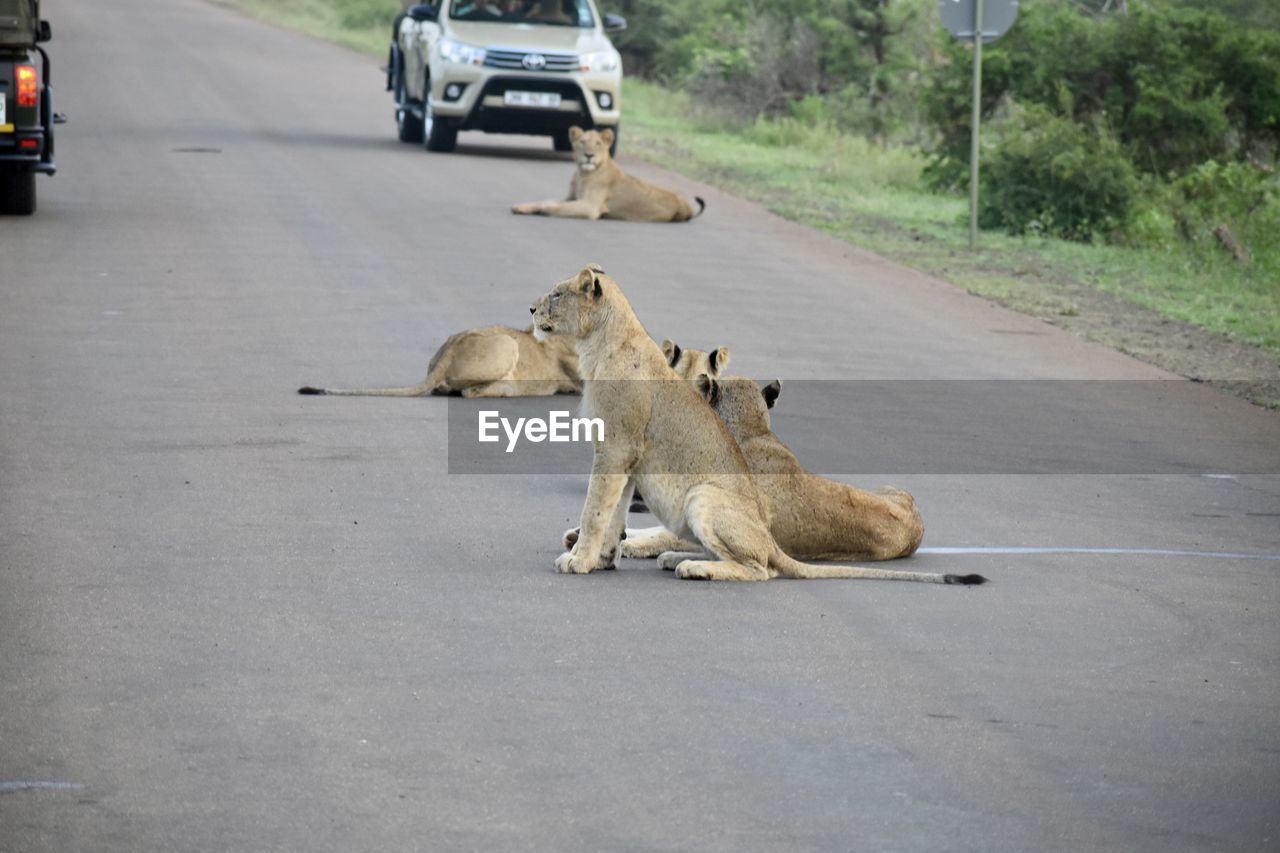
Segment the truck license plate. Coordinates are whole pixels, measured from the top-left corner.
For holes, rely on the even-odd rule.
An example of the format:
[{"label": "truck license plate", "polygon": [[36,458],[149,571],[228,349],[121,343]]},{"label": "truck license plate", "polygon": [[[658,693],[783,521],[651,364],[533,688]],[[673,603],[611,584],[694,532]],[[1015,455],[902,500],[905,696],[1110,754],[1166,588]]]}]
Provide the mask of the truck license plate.
[{"label": "truck license plate", "polygon": [[561,100],[561,95],[557,93],[518,91],[509,90],[504,93],[504,103],[509,106],[549,108],[559,107]]}]

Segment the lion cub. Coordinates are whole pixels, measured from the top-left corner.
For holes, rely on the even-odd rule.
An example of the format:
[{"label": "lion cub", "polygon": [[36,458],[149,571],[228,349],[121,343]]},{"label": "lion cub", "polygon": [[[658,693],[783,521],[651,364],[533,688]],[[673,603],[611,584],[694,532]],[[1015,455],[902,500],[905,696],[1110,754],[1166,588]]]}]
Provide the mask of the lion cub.
[{"label": "lion cub", "polygon": [[696,197],[700,209],[695,213],[685,199],[673,191],[656,186],[623,172],[612,159],[608,151],[615,135],[611,129],[584,131],[575,125],[569,131],[576,168],[567,199],[515,204],[511,212],[518,214],[534,214],[595,220],[602,217],[625,220],[659,222],[676,222],[689,220],[700,214],[705,207],[705,201]]},{"label": "lion cub", "polygon": [[591,474],[577,542],[554,562],[559,573],[587,573],[612,566],[623,536],[629,499],[637,486],[642,489],[653,513],[670,531],[700,544],[699,552],[662,554],[659,565],[674,567],[678,578],[757,581],[779,576],[801,578],[866,578],[960,584],[983,583],[984,577],[897,571],[866,567],[801,563],[786,555],[771,535],[768,504],[755,485],[742,452],[722,419],[701,399],[693,386],[674,372],[657,344],[648,336],[616,282],[593,264],[539,298],[533,307],[535,329],[542,335],[562,335],[574,341],[584,385],[581,414],[604,421],[604,439],[595,443]]},{"label": "lion cub", "polygon": [[[808,559],[886,560],[909,556],[918,548],[924,533],[923,521],[910,493],[888,486],[873,493],[812,474],[803,468],[789,448],[772,432],[769,413],[780,394],[781,383],[776,380],[760,389],[751,379],[699,377],[696,384],[703,396],[724,421],[741,448],[754,479],[769,505],[772,535],[786,553]],[[621,551],[623,557],[650,557],[687,546],[662,527],[627,532]]]},{"label": "lion cub", "polygon": [[408,396],[460,394],[465,397],[500,397],[539,396],[579,392],[582,386],[578,371],[577,357],[571,342],[562,338],[539,340],[532,333],[532,328],[521,330],[504,326],[493,326],[460,332],[449,337],[430,360],[427,377],[417,385],[405,387],[354,389],[329,389],[306,386],[299,389],[299,394]]}]

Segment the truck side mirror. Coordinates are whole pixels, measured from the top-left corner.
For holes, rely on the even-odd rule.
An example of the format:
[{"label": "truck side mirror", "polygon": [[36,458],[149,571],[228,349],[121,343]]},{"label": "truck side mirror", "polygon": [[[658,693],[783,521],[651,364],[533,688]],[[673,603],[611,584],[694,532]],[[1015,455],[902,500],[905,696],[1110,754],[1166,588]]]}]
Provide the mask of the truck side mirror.
[{"label": "truck side mirror", "polygon": [[46,42],[51,40],[52,36],[50,23],[46,20],[40,20],[36,36],[36,42]]},{"label": "truck side mirror", "polygon": [[411,6],[407,11],[407,15],[416,22],[429,22],[438,20],[438,11],[437,7],[431,4],[422,3]]},{"label": "truck side mirror", "polygon": [[626,19],[622,16],[614,14],[607,14],[603,16],[603,28],[605,32],[611,33],[624,31],[627,26]]}]

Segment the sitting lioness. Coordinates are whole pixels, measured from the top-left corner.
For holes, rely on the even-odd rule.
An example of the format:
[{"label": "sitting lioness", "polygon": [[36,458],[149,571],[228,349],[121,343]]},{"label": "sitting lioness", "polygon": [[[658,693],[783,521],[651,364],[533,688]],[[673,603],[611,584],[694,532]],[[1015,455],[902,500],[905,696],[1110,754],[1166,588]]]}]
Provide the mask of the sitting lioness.
[{"label": "sitting lioness", "polygon": [[[873,493],[812,474],[803,468],[790,449],[772,432],[769,413],[780,394],[781,383],[777,380],[759,389],[753,380],[737,377],[718,379],[703,375],[694,384],[726,424],[740,446],[756,484],[769,506],[772,535],[786,553],[808,559],[887,560],[911,555],[918,548],[924,533],[923,522],[911,494],[890,486]],[[652,557],[666,551],[688,549],[688,545],[663,527],[627,531],[621,549],[622,557]]]},{"label": "sitting lioness", "polygon": [[461,332],[450,336],[430,360],[427,377],[417,385],[404,387],[353,389],[329,389],[306,386],[299,389],[299,394],[408,396],[460,394],[465,397],[496,397],[541,396],[581,391],[581,383],[577,367],[577,356],[570,341],[555,338],[543,340],[534,337],[531,329],[521,330],[504,326],[493,326]]},{"label": "sitting lioness", "polygon": [[656,222],[676,222],[689,220],[702,212],[706,202],[696,197],[700,209],[695,213],[685,199],[673,191],[656,186],[623,172],[612,159],[608,151],[614,137],[612,129],[584,131],[575,125],[569,131],[576,168],[567,199],[516,204],[511,208],[514,214],[535,214],[595,220],[601,218]]},{"label": "sitting lioness", "polygon": [[566,336],[574,341],[584,382],[582,414],[604,421],[603,440],[595,442],[592,470],[576,543],[556,560],[556,570],[565,573],[586,573],[613,566],[624,531],[628,502],[637,485],[643,490],[651,511],[670,531],[701,544],[700,552],[667,552],[659,557],[660,566],[674,568],[679,578],[718,580],[765,580],[779,575],[798,578],[866,578],[966,584],[983,583],[982,576],[893,571],[867,567],[805,564],[786,555],[770,533],[769,505],[755,486],[743,455],[724,422],[690,384],[672,370],[658,345],[648,336],[616,283],[593,264],[543,295],[532,308],[536,334]]}]

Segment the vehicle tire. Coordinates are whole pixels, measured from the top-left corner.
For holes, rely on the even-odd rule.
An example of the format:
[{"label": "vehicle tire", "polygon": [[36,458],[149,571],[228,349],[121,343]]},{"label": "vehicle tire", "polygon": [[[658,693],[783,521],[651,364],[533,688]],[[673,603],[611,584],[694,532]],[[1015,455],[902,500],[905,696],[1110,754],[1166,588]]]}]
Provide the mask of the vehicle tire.
[{"label": "vehicle tire", "polygon": [[424,108],[423,131],[426,149],[435,152],[451,152],[456,148],[457,128],[444,119],[435,118],[429,86],[428,88]]},{"label": "vehicle tire", "polygon": [[10,172],[6,174],[0,172],[0,213],[20,215],[32,215],[36,209],[36,172]]},{"label": "vehicle tire", "polygon": [[568,129],[564,129],[553,132],[552,137],[553,147],[555,151],[567,152],[572,150],[572,142],[570,138]]},{"label": "vehicle tire", "polygon": [[397,121],[398,137],[401,142],[408,143],[422,143],[424,138],[424,123],[422,118],[410,111],[406,97],[402,77],[398,75],[396,85]]}]

